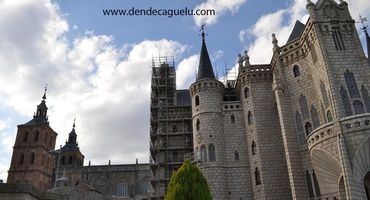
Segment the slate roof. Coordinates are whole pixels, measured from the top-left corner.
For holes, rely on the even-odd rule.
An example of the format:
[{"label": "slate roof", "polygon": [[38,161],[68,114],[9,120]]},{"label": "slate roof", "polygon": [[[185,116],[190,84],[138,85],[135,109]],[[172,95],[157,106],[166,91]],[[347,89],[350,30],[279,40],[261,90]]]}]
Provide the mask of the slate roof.
[{"label": "slate roof", "polygon": [[202,44],[199,63],[197,80],[203,79],[206,78],[210,78],[214,79],[215,77],[212,66],[209,56],[208,51],[204,40],[203,38]]},{"label": "slate roof", "polygon": [[291,33],[287,42],[288,43],[289,43],[294,40],[300,37],[303,32],[303,31],[305,27],[305,25],[298,20],[297,20]]}]

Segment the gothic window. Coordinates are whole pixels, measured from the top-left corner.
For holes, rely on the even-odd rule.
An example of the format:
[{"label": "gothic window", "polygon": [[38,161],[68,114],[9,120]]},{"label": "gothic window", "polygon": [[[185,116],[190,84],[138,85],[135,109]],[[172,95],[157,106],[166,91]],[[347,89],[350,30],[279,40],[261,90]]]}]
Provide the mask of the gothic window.
[{"label": "gothic window", "polygon": [[24,153],[21,153],[19,159],[19,164],[22,165],[24,164]]},{"label": "gothic window", "polygon": [[128,187],[127,183],[117,183],[117,196],[128,196]]},{"label": "gothic window", "polygon": [[248,98],[250,96],[249,93],[249,89],[247,86],[244,90],[244,94],[245,98]]},{"label": "gothic window", "polygon": [[62,156],[62,162],[61,160],[63,166],[64,164],[65,166],[65,156]]},{"label": "gothic window", "polygon": [[313,105],[311,108],[311,116],[313,124],[313,127],[314,129],[320,126],[320,122],[317,110]]},{"label": "gothic window", "polygon": [[231,114],[231,123],[235,123],[235,118],[234,114]]},{"label": "gothic window", "polygon": [[300,70],[298,66],[296,64],[293,68],[293,73],[295,78],[296,77],[300,76]]},{"label": "gothic window", "polygon": [[330,110],[328,110],[326,114],[327,117],[327,121],[330,122],[333,120],[332,115]]},{"label": "gothic window", "polygon": [[316,193],[317,198],[318,197],[322,195],[321,194],[318,181],[314,170],[313,171],[312,175],[313,177],[314,185]]},{"label": "gothic window", "polygon": [[207,162],[207,160],[206,147],[203,145],[200,150],[201,151],[200,154],[200,160],[204,162]]},{"label": "gothic window", "polygon": [[256,145],[254,141],[252,141],[251,147],[252,155],[256,155]]},{"label": "gothic window", "polygon": [[199,106],[200,102],[199,100],[199,96],[196,96],[195,99],[195,106]]},{"label": "gothic window", "polygon": [[214,161],[216,160],[215,147],[213,144],[210,144],[208,148],[209,157],[208,155],[208,157],[210,162]]},{"label": "gothic window", "polygon": [[307,170],[306,172],[306,180],[308,188],[309,196],[310,197],[314,197],[313,187],[311,179],[311,176]]},{"label": "gothic window", "polygon": [[28,163],[33,164],[34,164],[35,156],[35,155],[32,151],[30,158],[30,162]]},{"label": "gothic window", "polygon": [[176,125],[174,125],[172,129],[173,133],[176,133],[178,130]]},{"label": "gothic window", "polygon": [[309,113],[306,97],[303,95],[301,95],[299,100],[302,114],[303,119],[309,119]]},{"label": "gothic window", "polygon": [[340,92],[342,100],[343,108],[344,108],[345,116],[351,116],[353,114],[352,111],[351,107],[347,93],[346,89],[342,86],[341,87]]},{"label": "gothic window", "polygon": [[22,141],[24,142],[27,142],[29,134],[27,131],[25,132],[24,133]]},{"label": "gothic window", "polygon": [[358,88],[356,82],[356,80],[353,73],[351,73],[348,69],[344,75],[348,90],[349,90],[350,97],[353,98],[359,98],[360,96]]},{"label": "gothic window", "polygon": [[312,131],[312,126],[310,122],[307,122],[305,126],[306,133],[307,137]]},{"label": "gothic window", "polygon": [[345,47],[343,39],[338,26],[334,26],[333,28],[332,26],[332,35],[336,49],[339,50],[345,50]]},{"label": "gothic window", "polygon": [[364,107],[363,103],[359,101],[355,101],[353,104],[354,109],[355,113],[356,114],[360,114],[365,113]]},{"label": "gothic window", "polygon": [[39,131],[36,131],[34,137],[34,141],[37,142],[39,138]]},{"label": "gothic window", "polygon": [[304,144],[305,140],[304,130],[301,116],[299,112],[297,111],[296,110],[296,114],[295,116],[297,131],[299,142],[300,144]]},{"label": "gothic window", "polygon": [[253,122],[253,116],[251,112],[252,111],[248,111],[247,120],[248,118],[248,124],[252,124]]},{"label": "gothic window", "polygon": [[239,152],[237,151],[234,152],[234,157],[235,161],[239,160]]},{"label": "gothic window", "polygon": [[69,156],[69,165],[73,164],[72,163],[72,156]]},{"label": "gothic window", "polygon": [[200,129],[200,121],[201,120],[197,119],[196,124],[196,130],[199,131]]},{"label": "gothic window", "polygon": [[255,179],[256,185],[261,185],[261,181],[260,172],[258,168],[256,166],[255,171]]},{"label": "gothic window", "polygon": [[367,90],[364,86],[363,84],[361,90],[361,91],[363,98],[365,106],[368,112],[370,112],[370,98]]},{"label": "gothic window", "polygon": [[326,88],[323,82],[323,81],[320,80],[320,87],[321,93],[323,100],[325,108],[327,108],[329,105],[329,101]]}]

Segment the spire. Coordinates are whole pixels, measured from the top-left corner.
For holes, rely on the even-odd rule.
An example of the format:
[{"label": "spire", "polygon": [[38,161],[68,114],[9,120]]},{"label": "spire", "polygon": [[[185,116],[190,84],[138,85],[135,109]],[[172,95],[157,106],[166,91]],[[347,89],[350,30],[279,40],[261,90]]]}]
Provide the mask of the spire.
[{"label": "spire", "polygon": [[273,32],[272,36],[273,50],[274,52],[279,48],[278,43],[278,39],[277,41],[276,36]]},{"label": "spire", "polygon": [[69,134],[68,142],[67,143],[75,145],[77,145],[77,135],[75,131],[75,126],[76,118],[75,116],[72,128],[72,130]]},{"label": "spire", "polygon": [[47,122],[47,111],[48,109],[46,105],[46,95],[47,87],[46,85],[44,92],[44,94],[43,94],[41,103],[37,106],[37,110],[34,116],[34,118],[42,118],[46,119]]},{"label": "spire", "polygon": [[200,58],[199,63],[197,80],[198,80],[206,78],[210,78],[215,79],[215,77],[212,66],[209,56],[207,48],[205,42],[205,37],[206,35],[204,31],[205,24],[204,23],[201,27],[202,46],[201,49]]}]

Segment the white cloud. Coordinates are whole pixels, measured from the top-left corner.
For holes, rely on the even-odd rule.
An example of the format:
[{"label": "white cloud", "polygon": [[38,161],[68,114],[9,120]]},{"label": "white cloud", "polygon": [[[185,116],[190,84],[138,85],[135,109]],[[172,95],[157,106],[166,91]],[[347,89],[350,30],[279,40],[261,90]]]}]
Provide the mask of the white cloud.
[{"label": "white cloud", "polygon": [[[149,142],[149,104],[151,65],[152,55],[170,55],[179,60],[183,53],[187,51],[188,47],[178,42],[165,39],[157,40],[147,40],[134,44],[125,44],[118,48],[114,43],[112,36],[102,35],[96,35],[92,32],[87,32],[84,36],[68,41],[65,36],[69,29],[68,23],[61,14],[57,5],[48,0],[40,0],[20,1],[6,0],[0,2],[0,11],[3,15],[0,19],[0,26],[4,29],[0,33],[0,97],[7,107],[15,110],[15,115],[26,116],[30,119],[41,100],[43,85],[48,82],[49,87],[46,101],[49,108],[49,118],[51,127],[59,133],[56,148],[66,140],[72,126],[74,116],[77,115],[77,128],[78,139],[82,152],[86,157],[86,162],[91,159],[93,164],[106,164],[110,158],[113,163],[134,163],[137,156],[141,162],[148,162]],[[5,146],[13,146],[16,131],[14,126],[9,133],[1,135],[2,143],[0,151],[6,160],[0,161],[0,178],[5,178],[5,174],[9,167],[11,153]],[[179,76],[188,81],[190,72],[186,69],[182,69]],[[192,67],[195,58],[191,57],[179,63],[187,63]],[[21,124],[27,121],[17,121],[13,123]]]},{"label": "white cloud", "polygon": [[195,9],[203,9],[207,10],[210,9],[214,9],[216,13],[215,15],[211,15],[195,16],[194,17],[195,24],[199,27],[203,23],[210,25],[217,23],[218,19],[223,15],[228,12],[231,12],[231,14],[234,14],[239,10],[240,6],[246,2],[246,0],[207,0],[207,1],[196,6]]},{"label": "white cloud", "polygon": [[196,74],[195,74],[197,70],[199,63],[199,56],[197,55],[193,55],[188,58],[184,59],[178,64],[176,72],[176,84],[178,89],[188,89],[193,82],[195,82]]}]

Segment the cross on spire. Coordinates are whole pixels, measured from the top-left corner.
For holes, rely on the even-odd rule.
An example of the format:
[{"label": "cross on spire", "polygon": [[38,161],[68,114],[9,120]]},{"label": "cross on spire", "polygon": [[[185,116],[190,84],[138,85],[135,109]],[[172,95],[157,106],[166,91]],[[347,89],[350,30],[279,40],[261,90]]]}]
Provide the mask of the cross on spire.
[{"label": "cross on spire", "polygon": [[203,43],[205,40],[205,36],[209,35],[204,33],[206,32],[204,31],[206,24],[204,23],[202,23],[200,31],[201,31],[201,35],[200,35],[202,38]]},{"label": "cross on spire", "polygon": [[44,101],[46,99],[46,95],[48,84],[45,84],[44,94],[42,98],[43,98]]},{"label": "cross on spire", "polygon": [[359,20],[361,20],[356,23],[361,23],[362,25],[361,29],[366,33],[367,33],[368,24],[367,26],[366,24],[364,23],[368,21],[366,17],[361,17],[363,16],[359,15]]}]

